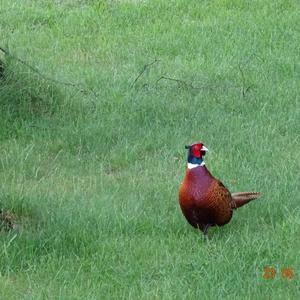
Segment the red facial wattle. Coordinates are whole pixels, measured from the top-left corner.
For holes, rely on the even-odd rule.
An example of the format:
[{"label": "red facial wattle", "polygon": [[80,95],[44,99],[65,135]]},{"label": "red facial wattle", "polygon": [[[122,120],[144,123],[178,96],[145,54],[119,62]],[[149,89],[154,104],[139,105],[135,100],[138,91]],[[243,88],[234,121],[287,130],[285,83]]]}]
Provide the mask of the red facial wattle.
[{"label": "red facial wattle", "polygon": [[204,144],[200,142],[198,143],[194,143],[184,147],[187,149],[189,149],[188,160],[189,163],[198,163],[204,158],[202,158],[206,153],[209,150],[203,145]]},{"label": "red facial wattle", "polygon": [[192,151],[192,155],[197,158],[201,158],[202,156],[201,150],[202,146],[198,145],[193,145],[191,151]]}]

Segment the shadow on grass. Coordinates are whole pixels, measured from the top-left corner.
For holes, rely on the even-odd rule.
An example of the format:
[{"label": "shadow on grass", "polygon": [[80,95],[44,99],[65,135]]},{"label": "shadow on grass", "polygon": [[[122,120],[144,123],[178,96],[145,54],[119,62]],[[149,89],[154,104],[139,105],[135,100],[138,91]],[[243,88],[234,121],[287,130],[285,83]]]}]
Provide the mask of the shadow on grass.
[{"label": "shadow on grass", "polygon": [[1,136],[3,138],[14,135],[17,131],[17,128],[21,126],[22,122],[27,121],[33,121],[40,118],[48,118],[58,111],[63,98],[63,94],[55,84],[47,82],[47,81],[8,55],[5,55],[5,59],[2,59],[0,63],[0,100],[1,110],[0,115],[2,132]]}]

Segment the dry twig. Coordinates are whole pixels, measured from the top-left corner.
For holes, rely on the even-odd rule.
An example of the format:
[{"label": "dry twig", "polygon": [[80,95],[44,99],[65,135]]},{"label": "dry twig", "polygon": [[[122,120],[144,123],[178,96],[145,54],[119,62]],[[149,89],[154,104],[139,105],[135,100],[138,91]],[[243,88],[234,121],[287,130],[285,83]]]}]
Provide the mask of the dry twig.
[{"label": "dry twig", "polygon": [[[165,76],[161,76],[156,82],[156,85],[159,81],[163,80],[167,80],[176,82],[178,85],[178,86],[182,87],[186,89],[199,90],[207,90],[226,89],[237,89],[241,88],[240,86],[228,85],[211,85],[195,86],[191,83],[189,83],[183,80],[178,79]],[[248,89],[245,91],[248,91],[249,87]]]},{"label": "dry twig", "polygon": [[138,80],[144,73],[148,68],[158,62],[160,61],[157,59],[156,59],[152,62],[144,65],[143,69],[141,71],[132,83],[131,85],[131,89],[133,87]]},{"label": "dry twig", "polygon": [[61,81],[48,76],[42,73],[35,67],[31,65],[25,61],[11,54],[10,53],[9,51],[0,46],[0,49],[4,54],[9,56],[20,63],[24,65],[28,68],[33,72],[37,74],[41,77],[48,81],[49,81],[63,85],[68,86],[70,86],[76,88],[79,92],[84,93],[90,93],[94,94],[95,97],[97,97],[97,94],[91,89],[87,89],[82,87],[80,84],[76,83]]}]

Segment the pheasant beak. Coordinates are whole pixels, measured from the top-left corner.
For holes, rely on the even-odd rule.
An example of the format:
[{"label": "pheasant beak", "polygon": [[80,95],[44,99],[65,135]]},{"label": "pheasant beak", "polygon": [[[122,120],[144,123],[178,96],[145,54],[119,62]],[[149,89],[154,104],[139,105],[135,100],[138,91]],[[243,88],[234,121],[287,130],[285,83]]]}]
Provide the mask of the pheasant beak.
[{"label": "pheasant beak", "polygon": [[201,151],[208,152],[209,152],[208,148],[207,148],[203,145],[201,149]]}]

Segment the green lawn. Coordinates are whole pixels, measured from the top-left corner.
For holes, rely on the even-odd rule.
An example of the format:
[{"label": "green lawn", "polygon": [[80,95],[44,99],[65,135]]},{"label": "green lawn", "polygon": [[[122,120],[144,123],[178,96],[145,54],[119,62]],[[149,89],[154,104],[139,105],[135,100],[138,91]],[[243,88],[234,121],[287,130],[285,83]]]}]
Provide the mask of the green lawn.
[{"label": "green lawn", "polygon": [[[0,59],[5,61],[5,72],[0,81],[0,208],[13,216],[14,230],[0,230],[0,299],[299,299],[300,289],[300,211],[299,207],[300,157],[299,145],[300,127],[299,89],[300,83],[300,18],[298,1],[187,0],[65,1],[2,0],[0,14],[0,46],[10,51],[10,56],[1,54]],[[263,197],[236,212],[230,224],[221,228],[211,228],[207,240],[186,223],[178,204],[178,187],[184,175],[186,164],[186,151],[183,145],[201,139],[210,150],[206,158],[207,167],[232,191],[262,191]],[[273,266],[277,271],[275,279],[263,279],[264,266]],[[293,279],[282,278],[280,272],[284,267],[292,267],[295,273]],[[38,69],[40,74],[18,61],[15,56]]]}]

